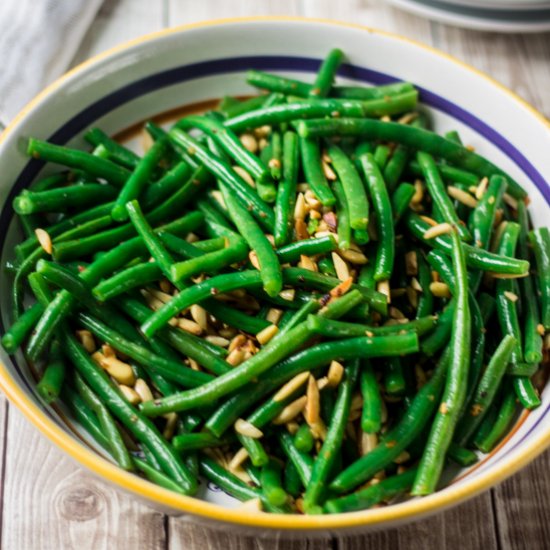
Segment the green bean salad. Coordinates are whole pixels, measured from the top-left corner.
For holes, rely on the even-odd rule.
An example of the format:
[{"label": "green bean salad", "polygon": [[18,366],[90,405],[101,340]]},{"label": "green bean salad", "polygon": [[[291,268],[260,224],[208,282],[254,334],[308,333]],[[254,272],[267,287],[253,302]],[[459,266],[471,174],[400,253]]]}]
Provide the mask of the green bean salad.
[{"label": "green bean salad", "polygon": [[84,134],[91,151],[73,149],[30,138],[28,155],[63,168],[29,186],[12,203],[27,238],[15,247],[15,258],[7,267],[13,275],[13,323],[1,339],[8,354],[21,349],[39,373],[36,390],[46,403],[61,403],[120,467],[172,491],[191,496],[206,479],[255,510],[276,513],[342,513],[386,504],[401,495],[428,495],[441,487],[441,473],[449,463],[469,467],[503,440],[520,410],[538,407],[550,327],[550,235],[547,227],[532,229],[525,190],[506,173],[463,143],[457,131],[438,136],[418,104],[418,91],[406,81],[375,87],[342,86],[333,84],[344,53],[335,49],[328,54],[312,84],[251,70],[246,80],[262,92],[248,99],[224,97],[214,111],[184,117],[167,130],[147,121],[148,146],[142,157],[94,127]]}]

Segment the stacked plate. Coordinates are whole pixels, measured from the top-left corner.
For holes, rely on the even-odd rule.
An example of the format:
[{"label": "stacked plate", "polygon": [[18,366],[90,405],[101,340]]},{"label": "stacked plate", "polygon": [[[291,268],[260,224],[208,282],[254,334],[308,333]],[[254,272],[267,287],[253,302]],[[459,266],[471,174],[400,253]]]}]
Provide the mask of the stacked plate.
[{"label": "stacked plate", "polygon": [[541,32],[550,30],[550,0],[389,0],[393,5],[409,12],[437,21],[461,27],[482,30],[487,30],[499,32]]}]

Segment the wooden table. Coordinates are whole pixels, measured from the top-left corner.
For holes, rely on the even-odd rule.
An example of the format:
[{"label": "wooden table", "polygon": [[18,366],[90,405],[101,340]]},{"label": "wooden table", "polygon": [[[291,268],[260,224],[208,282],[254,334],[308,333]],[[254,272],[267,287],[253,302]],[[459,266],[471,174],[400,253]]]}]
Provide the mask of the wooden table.
[{"label": "wooden table", "polygon": [[[12,407],[0,396],[0,446],[2,489],[0,496],[0,523],[2,547],[11,550],[48,550],[73,548],[94,550],[122,548],[165,549],[283,549],[330,548],[342,550],[377,549],[517,549],[533,550],[550,548],[550,452],[545,453],[529,467],[494,489],[455,509],[415,524],[370,535],[311,541],[287,541],[240,537],[229,532],[208,530],[182,518],[169,518],[98,481],[51,445]],[[397,11],[376,0],[107,0],[76,56],[74,64],[125,40],[169,26],[214,18],[259,15],[297,15],[350,21],[398,33],[437,47],[486,72],[512,89],[550,118],[550,34],[516,36],[465,31],[426,21]]]}]

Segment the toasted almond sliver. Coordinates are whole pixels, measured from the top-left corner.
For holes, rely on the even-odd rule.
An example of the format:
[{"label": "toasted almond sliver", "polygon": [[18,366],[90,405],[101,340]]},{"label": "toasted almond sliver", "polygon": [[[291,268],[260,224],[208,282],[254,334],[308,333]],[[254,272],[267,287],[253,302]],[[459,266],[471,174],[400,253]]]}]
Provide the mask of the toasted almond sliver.
[{"label": "toasted almond sliver", "polygon": [[308,230],[307,225],[303,219],[297,219],[295,220],[295,224],[294,226],[297,240],[306,240],[310,238],[310,236]]},{"label": "toasted almond sliver", "polygon": [[519,298],[518,295],[510,291],[504,291],[504,293],[503,293],[506,298],[512,302],[516,302]]},{"label": "toasted almond sliver", "polygon": [[277,324],[280,320],[282,316],[283,312],[281,309],[274,308],[270,308],[266,316],[266,320],[273,324]]},{"label": "toasted almond sliver", "polygon": [[218,203],[223,209],[227,209],[223,195],[220,190],[218,190],[211,191],[211,195]]},{"label": "toasted almond sliver", "polygon": [[328,374],[327,372],[328,386],[331,387],[335,387],[339,384],[342,379],[344,372],[344,366],[337,361],[332,361],[329,367]]},{"label": "toasted almond sliver", "polygon": [[176,412],[172,412],[162,416],[166,419],[166,423],[163,432],[163,437],[169,440],[173,437],[178,420],[178,416]]},{"label": "toasted almond sliver", "polygon": [[307,205],[311,210],[315,210],[315,211],[319,210],[322,206],[322,204],[314,193],[309,188],[304,194],[304,198]]},{"label": "toasted almond sliver", "polygon": [[138,394],[142,402],[152,401],[154,398],[153,394],[147,383],[141,378],[137,380],[134,386],[134,391]]},{"label": "toasted almond sliver", "polygon": [[300,255],[300,262],[298,263],[298,267],[311,271],[316,272],[318,272],[318,267],[316,263],[308,256],[304,255]]},{"label": "toasted almond sliver", "polygon": [[339,253],[343,258],[352,264],[357,265],[364,265],[368,263],[367,257],[360,251],[354,250],[350,247],[349,249],[345,250],[340,250]]},{"label": "toasted almond sliver", "polygon": [[138,405],[141,401],[140,395],[132,388],[121,383],[118,387],[121,392],[126,400],[133,405]]},{"label": "toasted almond sliver", "polygon": [[170,282],[166,279],[162,279],[159,283],[159,288],[160,286],[161,291],[169,294],[172,290],[172,286]]},{"label": "toasted almond sliver", "polygon": [[242,334],[237,334],[232,340],[229,345],[228,350],[230,352],[245,345],[247,341],[247,340],[246,336]]},{"label": "toasted almond sliver", "polygon": [[488,177],[484,177],[479,183],[477,187],[476,188],[475,195],[476,199],[480,200],[486,192],[489,181],[488,183]]},{"label": "toasted almond sliver", "polygon": [[354,410],[361,409],[363,406],[363,398],[361,394],[359,393],[355,393],[352,398],[352,400],[350,406],[350,410]]},{"label": "toasted almond sliver", "polygon": [[371,434],[362,432],[360,443],[360,454],[365,455],[372,451],[378,444],[378,436],[375,434]]},{"label": "toasted almond sliver", "polygon": [[449,287],[446,283],[440,282],[431,282],[429,288],[431,293],[435,296],[441,298],[451,298],[451,293]]},{"label": "toasted almond sliver", "polygon": [[400,320],[402,319],[406,319],[406,317],[401,310],[393,306],[390,306],[388,311],[389,315],[391,318]]},{"label": "toasted almond sliver", "polygon": [[258,152],[258,142],[253,135],[248,133],[243,133],[245,134],[241,134],[239,138],[242,144],[249,152],[254,153]]},{"label": "toasted almond sliver", "polygon": [[322,166],[323,172],[327,180],[332,181],[336,181],[337,177],[335,173],[332,169],[330,165],[325,161],[322,161]]},{"label": "toasted almond sliver", "polygon": [[207,330],[208,326],[208,315],[205,309],[201,306],[197,304],[193,304],[190,309],[191,316],[193,319],[202,330]]},{"label": "toasted almond sliver", "polygon": [[230,341],[225,338],[219,336],[213,335],[209,335],[205,337],[205,340],[214,345],[222,347],[226,347],[229,346]]},{"label": "toasted almond sliver", "polygon": [[306,391],[307,401],[304,414],[306,421],[310,426],[319,421],[320,417],[320,393],[315,379],[311,374],[308,381],[307,392]]},{"label": "toasted almond sliver", "polygon": [[420,215],[422,216],[419,216],[422,220],[432,226],[437,226],[438,224],[438,222],[431,218],[425,215]]},{"label": "toasted almond sliver", "polygon": [[280,297],[285,300],[289,301],[293,301],[295,297],[295,293],[296,293],[295,289],[284,289],[279,293],[279,297]]},{"label": "toasted almond sliver", "polygon": [[410,112],[400,117],[397,121],[399,124],[403,124],[405,125],[409,124],[418,118],[418,113],[414,112]]},{"label": "toasted almond sliver", "polygon": [[227,465],[229,470],[232,472],[239,468],[248,458],[248,454],[247,450],[242,446],[235,454],[232,458]]},{"label": "toasted almond sliver", "polygon": [[76,333],[77,338],[82,345],[88,353],[93,353],[96,348],[96,344],[93,336],[91,332],[87,330],[77,330]]},{"label": "toasted almond sliver", "polygon": [[402,451],[393,461],[394,463],[399,465],[406,462],[410,459],[410,454],[406,451]]},{"label": "toasted almond sliver", "polygon": [[391,291],[388,280],[382,280],[384,281],[379,281],[377,284],[377,291],[387,296],[387,303],[391,303]]},{"label": "toasted almond sliver", "polygon": [[236,172],[249,186],[254,188],[256,185],[252,177],[246,170],[239,166],[236,165],[232,167],[234,172]]},{"label": "toasted almond sliver", "polygon": [[258,270],[262,269],[261,268],[259,260],[257,255],[255,251],[253,250],[249,252],[249,260],[254,268]]},{"label": "toasted almond sliver", "polygon": [[[133,386],[135,382],[135,376],[131,367],[131,366],[121,361],[115,357],[106,357],[99,353],[101,357],[99,361],[100,366],[106,370],[110,376],[120,384],[131,386]],[[93,355],[96,356],[97,352]]]},{"label": "toasted almond sliver", "polygon": [[478,202],[471,194],[457,187],[453,186],[448,186],[447,189],[448,195],[466,206],[470,208],[474,208],[477,206]]},{"label": "toasted almond sliver", "polygon": [[239,348],[235,348],[237,349],[233,349],[227,356],[226,359],[227,363],[228,363],[233,366],[237,366],[242,363],[245,359],[246,352],[243,349]]},{"label": "toasted almond sliver", "polygon": [[411,280],[411,287],[415,290],[419,292],[423,292],[423,290],[417,278],[415,277],[414,276]]},{"label": "toasted almond sliver", "polygon": [[337,276],[340,281],[346,281],[350,276],[349,269],[347,263],[343,260],[339,254],[332,252],[331,255],[334,266]]},{"label": "toasted almond sliver", "polygon": [[514,279],[528,277],[530,272],[526,272],[522,274],[516,275],[517,274],[499,273],[486,271],[485,275],[491,278],[500,279]]},{"label": "toasted almond sliver", "polygon": [[411,203],[414,204],[419,204],[422,202],[424,194],[423,184],[420,180],[416,180],[414,184],[415,190],[415,192],[411,199]]},{"label": "toasted almond sliver", "polygon": [[518,209],[518,201],[508,193],[504,193],[503,198],[504,202],[513,209],[516,210]]},{"label": "toasted almond sliver", "polygon": [[188,363],[191,369],[197,371],[201,371],[201,369],[199,363],[195,360],[189,357],[187,360]]},{"label": "toasted almond sliver", "polygon": [[44,229],[38,228],[34,231],[40,245],[43,249],[47,253],[51,255],[53,248],[52,241],[50,235]]},{"label": "toasted almond sliver", "polygon": [[327,429],[325,424],[319,416],[319,419],[315,422],[310,425],[311,432],[314,438],[318,440],[325,440],[327,433]]},{"label": "toasted almond sliver", "polygon": [[288,432],[292,435],[293,435],[297,432],[299,428],[299,424],[298,423],[294,421],[291,421],[286,424],[286,428]]},{"label": "toasted almond sliver", "polygon": [[177,321],[179,328],[194,335],[198,335],[202,334],[203,330],[196,322],[186,318],[178,318]]},{"label": "toasted almond sliver", "polygon": [[149,294],[164,304],[168,303],[169,302],[173,299],[172,295],[156,289],[149,288],[147,291]]},{"label": "toasted almond sliver", "polygon": [[272,398],[273,401],[278,402],[285,400],[287,398],[300,388],[308,380],[310,373],[307,371],[298,374],[291,379],[282,386],[275,394]]},{"label": "toasted almond sliver", "polygon": [[415,250],[405,253],[405,260],[406,274],[410,276],[417,275],[418,271],[418,265],[417,254]]},{"label": "toasted almond sliver", "polygon": [[431,239],[443,235],[451,233],[453,230],[453,226],[446,222],[433,226],[424,233],[423,236],[424,239]]},{"label": "toasted almond sliver", "polygon": [[115,349],[108,344],[103,344],[101,347],[101,353],[106,357],[116,357],[116,353]]},{"label": "toasted almond sliver", "polygon": [[316,381],[318,390],[321,391],[326,387],[328,386],[328,379],[325,375],[325,377],[318,378]]},{"label": "toasted almond sliver", "polygon": [[302,412],[305,406],[307,401],[307,397],[305,395],[300,397],[285,407],[273,421],[273,424],[282,425],[287,423],[292,420]]},{"label": "toasted almond sliver", "polygon": [[256,338],[258,342],[262,345],[267,344],[277,333],[279,329],[278,329],[277,325],[271,324],[256,334]]},{"label": "toasted almond sliver", "polygon": [[256,439],[263,437],[264,433],[255,426],[249,422],[241,418],[239,418],[234,424],[235,431],[240,434],[249,437]]},{"label": "toasted almond sliver", "polygon": [[545,332],[545,329],[543,325],[539,323],[536,328],[538,334],[542,336],[544,336]]},{"label": "toasted almond sliver", "polygon": [[296,200],[294,211],[294,220],[300,220],[298,219],[304,220],[306,215],[307,211],[305,203],[305,198],[303,193],[298,193]]},{"label": "toasted almond sliver", "polygon": [[151,148],[154,143],[154,141],[150,134],[145,129],[140,132],[140,138],[142,150],[145,154]]},{"label": "toasted almond sliver", "polygon": [[418,306],[418,293],[410,286],[409,286],[405,289],[406,291],[407,299],[412,307],[415,308]]},{"label": "toasted almond sliver", "polygon": [[353,283],[353,277],[349,277],[349,278],[342,282],[332,289],[331,289],[329,293],[332,298],[334,298],[342,296],[349,291]]}]

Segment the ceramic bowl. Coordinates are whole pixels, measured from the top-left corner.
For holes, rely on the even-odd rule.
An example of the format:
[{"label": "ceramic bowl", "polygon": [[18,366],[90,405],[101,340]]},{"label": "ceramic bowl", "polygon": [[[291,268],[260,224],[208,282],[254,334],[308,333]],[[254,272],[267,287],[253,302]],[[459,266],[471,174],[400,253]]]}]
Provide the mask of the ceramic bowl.
[{"label": "ceramic bowl", "polygon": [[[0,247],[2,264],[13,256],[13,246],[20,237],[11,206],[14,195],[47,169],[24,154],[26,139],[31,136],[77,147],[85,145],[82,136],[86,129],[96,125],[113,134],[151,117],[178,107],[220,97],[254,93],[245,83],[244,72],[251,67],[309,80],[330,47],[340,47],[347,55],[347,63],[340,69],[339,80],[369,85],[386,83],[399,79],[415,83],[438,131],[458,130],[465,141],[504,169],[529,190],[534,224],[548,223],[550,188],[544,178],[550,177],[550,131],[548,123],[529,106],[491,79],[439,52],[400,37],[357,26],[321,21],[281,18],[262,18],[205,23],[166,30],[120,46],[79,66],[45,90],[22,111],[2,135],[0,145],[1,182],[0,187]],[[189,515],[191,520],[257,533],[275,530],[306,534],[351,532],[393,526],[444,510],[496,484],[529,462],[550,443],[550,390],[545,390],[541,407],[530,413],[523,413],[506,439],[488,456],[468,470],[447,472],[448,485],[434,495],[368,511],[330,516],[289,516],[242,512],[235,500],[206,486],[198,498],[185,497],[163,490],[136,476],[119,470],[91,443],[65,409],[46,406],[36,394],[31,371],[21,354],[10,357],[1,351],[0,385],[8,397],[36,427],[62,450],[109,483],[171,513]],[[1,331],[10,323],[10,278],[3,270],[0,275]]]}]

